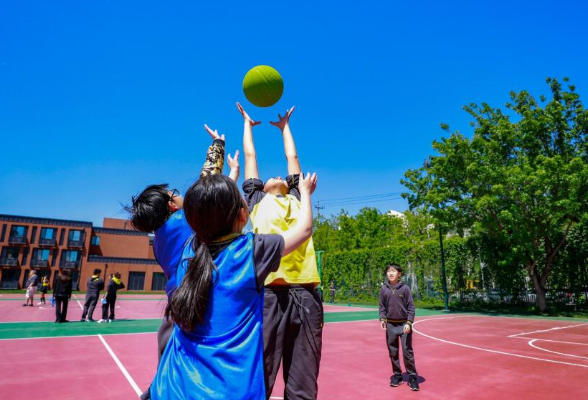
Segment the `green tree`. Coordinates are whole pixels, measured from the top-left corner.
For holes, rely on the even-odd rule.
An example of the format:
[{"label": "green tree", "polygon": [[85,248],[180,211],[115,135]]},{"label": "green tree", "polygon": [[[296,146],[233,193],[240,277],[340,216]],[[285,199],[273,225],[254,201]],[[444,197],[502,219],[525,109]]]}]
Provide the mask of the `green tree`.
[{"label": "green tree", "polygon": [[432,211],[437,218],[457,229],[472,228],[471,234],[492,237],[495,247],[510,249],[508,257],[503,257],[511,266],[523,265],[534,286],[539,310],[543,312],[547,309],[546,289],[556,256],[565,245],[569,232],[588,208],[588,116],[573,85],[568,85],[566,91],[556,79],[546,79],[553,97],[548,101],[541,95],[541,105],[527,92],[511,93],[511,101],[506,106],[512,117],[484,103],[480,106],[473,104],[464,108],[474,119],[474,135],[470,140],[458,132],[451,133],[447,125],[441,125],[450,135],[440,141],[434,141],[433,146],[439,155],[431,156],[420,169],[407,171],[402,182],[411,192],[405,195],[412,208],[423,207]]}]

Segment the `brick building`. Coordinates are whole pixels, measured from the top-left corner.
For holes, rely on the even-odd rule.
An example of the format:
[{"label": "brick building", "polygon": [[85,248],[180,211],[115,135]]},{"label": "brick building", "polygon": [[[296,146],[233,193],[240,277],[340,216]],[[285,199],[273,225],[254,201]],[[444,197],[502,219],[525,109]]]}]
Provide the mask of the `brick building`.
[{"label": "brick building", "polygon": [[39,276],[49,276],[51,286],[59,269],[71,269],[75,289],[86,290],[86,282],[96,267],[102,269],[102,277],[116,271],[120,272],[127,289],[150,292],[163,290],[166,282],[165,278],[153,254],[152,236],[144,233],[132,230],[126,220],[105,218],[102,227],[95,227],[89,222],[5,215],[0,214],[0,289],[18,289],[23,288],[32,268],[36,270]]}]

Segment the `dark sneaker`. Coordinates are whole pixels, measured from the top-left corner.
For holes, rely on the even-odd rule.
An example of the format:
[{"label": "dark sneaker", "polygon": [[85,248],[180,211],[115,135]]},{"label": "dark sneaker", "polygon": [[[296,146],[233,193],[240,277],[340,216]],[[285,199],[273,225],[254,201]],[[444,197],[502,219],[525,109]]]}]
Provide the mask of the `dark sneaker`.
[{"label": "dark sneaker", "polygon": [[140,395],[140,399],[143,400],[149,400],[151,399],[150,392],[150,386],[145,392]]},{"label": "dark sneaker", "polygon": [[412,391],[419,391],[419,387],[418,383],[417,378],[416,376],[411,376],[410,375],[408,384]]},{"label": "dark sneaker", "polygon": [[402,384],[402,376],[400,375],[392,375],[390,379],[390,386],[395,387],[400,386],[398,385]]}]

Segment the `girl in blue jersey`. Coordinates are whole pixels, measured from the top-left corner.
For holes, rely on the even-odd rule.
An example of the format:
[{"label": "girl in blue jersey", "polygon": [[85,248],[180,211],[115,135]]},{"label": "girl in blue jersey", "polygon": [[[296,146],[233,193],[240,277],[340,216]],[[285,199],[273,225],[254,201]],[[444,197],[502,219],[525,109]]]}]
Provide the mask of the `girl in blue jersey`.
[{"label": "girl in blue jersey", "polygon": [[184,199],[184,210],[187,221],[196,234],[190,246],[185,247],[176,276],[176,282],[182,282],[173,294],[166,311],[175,323],[174,328],[159,364],[156,376],[151,387],[151,396],[153,400],[226,399],[265,399],[263,356],[263,283],[268,274],[278,269],[282,257],[293,251],[310,237],[312,230],[312,212],[310,196],[316,185],[316,174],[300,178],[301,207],[298,224],[283,234],[241,234],[248,220],[249,210],[235,183],[225,175],[204,176],[188,190]]}]

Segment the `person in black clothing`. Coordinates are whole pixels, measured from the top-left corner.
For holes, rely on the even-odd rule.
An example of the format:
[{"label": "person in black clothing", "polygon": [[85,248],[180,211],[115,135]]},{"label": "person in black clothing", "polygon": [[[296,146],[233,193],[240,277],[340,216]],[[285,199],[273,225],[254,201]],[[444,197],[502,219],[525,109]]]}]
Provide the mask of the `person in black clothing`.
[{"label": "person in black clothing", "polygon": [[55,310],[56,316],[55,323],[61,323],[70,322],[66,319],[68,306],[68,302],[71,297],[72,289],[72,282],[69,270],[63,269],[59,274],[55,280],[53,291],[53,296],[55,300]]},{"label": "person in black clothing", "polygon": [[101,270],[99,269],[94,269],[92,277],[88,278],[86,296],[81,321],[95,322],[92,317],[94,310],[98,301],[100,293],[104,288],[104,280],[100,278]]},{"label": "person in black clothing", "polygon": [[381,328],[386,331],[386,336],[390,359],[392,364],[393,374],[390,379],[390,386],[396,387],[402,383],[402,372],[399,359],[399,337],[402,345],[402,350],[405,368],[409,377],[408,386],[414,391],[418,391],[419,389],[412,345],[412,325],[414,321],[415,313],[415,308],[410,288],[400,281],[402,273],[402,267],[396,264],[391,264],[386,267],[386,274],[388,281],[382,287],[380,294],[380,303],[379,312],[381,324]]},{"label": "person in black clothing", "polygon": [[[124,284],[121,280],[121,276],[120,272],[116,272],[113,274],[111,274],[110,279],[107,284],[106,293],[102,301],[102,319],[99,320],[98,323],[111,322],[116,318],[114,313],[117,293],[118,290],[125,288]],[[107,313],[110,308],[110,315]]]}]

